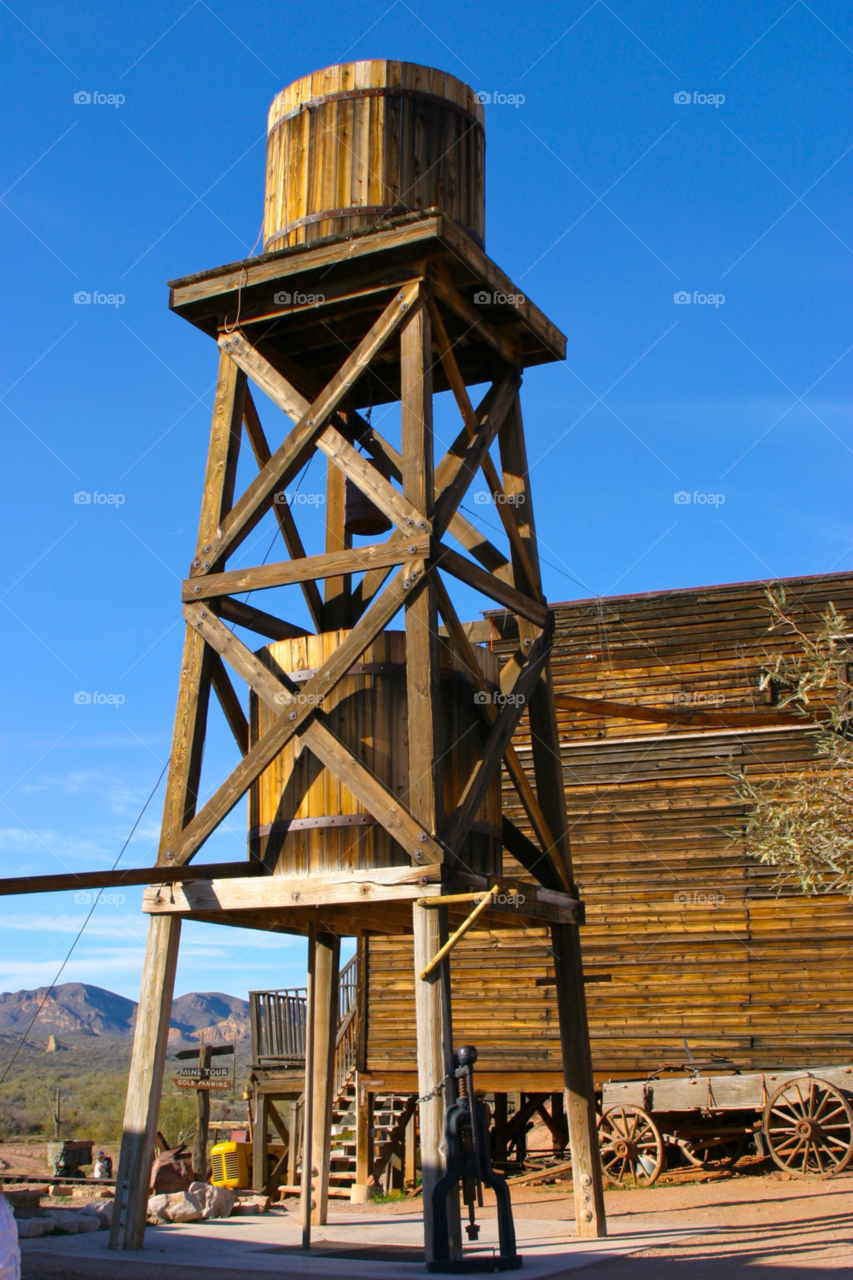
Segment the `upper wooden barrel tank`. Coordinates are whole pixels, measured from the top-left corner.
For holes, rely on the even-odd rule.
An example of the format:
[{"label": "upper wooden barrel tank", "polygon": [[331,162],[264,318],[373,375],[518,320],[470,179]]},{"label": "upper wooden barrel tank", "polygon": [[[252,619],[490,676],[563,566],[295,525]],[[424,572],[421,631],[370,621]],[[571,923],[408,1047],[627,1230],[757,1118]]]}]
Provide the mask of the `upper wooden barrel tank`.
[{"label": "upper wooden barrel tank", "polygon": [[[412,865],[411,859],[344,786],[310,752],[291,741],[261,775],[249,794],[249,855],[274,862],[276,874],[293,875]],[[403,804],[408,804],[408,743],[405,632],[383,631],[322,704],[329,727]],[[474,690],[448,650],[441,647],[441,771],[445,814],[454,811],[485,742],[485,730],[474,700]],[[460,868],[484,875],[501,874],[501,787],[496,776],[461,852]],[[349,632],[337,631],[272,643],[258,655],[302,684],[334,651]],[[252,693],[250,701],[250,743],[254,743],[273,721],[274,713]],[[499,685],[499,660],[490,650],[476,649],[486,679]]]},{"label": "upper wooden barrel tank", "polygon": [[470,87],[448,73],[410,63],[386,60],[371,60],[330,67],[299,79],[277,95],[269,110],[264,238],[264,250],[278,249],[375,225],[383,218],[436,206],[459,223],[482,245],[485,233],[484,180],[485,142],[483,105]]}]

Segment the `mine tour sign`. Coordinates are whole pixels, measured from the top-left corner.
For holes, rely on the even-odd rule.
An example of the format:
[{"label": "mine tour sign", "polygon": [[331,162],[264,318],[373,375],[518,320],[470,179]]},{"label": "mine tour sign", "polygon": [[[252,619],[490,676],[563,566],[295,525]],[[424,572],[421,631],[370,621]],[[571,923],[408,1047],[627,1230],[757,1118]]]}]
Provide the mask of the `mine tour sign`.
[{"label": "mine tour sign", "polygon": [[200,1089],[229,1089],[233,1087],[232,1070],[226,1067],[211,1067],[207,1068],[191,1067],[183,1067],[178,1069],[177,1076],[174,1082],[180,1087],[184,1087]]}]

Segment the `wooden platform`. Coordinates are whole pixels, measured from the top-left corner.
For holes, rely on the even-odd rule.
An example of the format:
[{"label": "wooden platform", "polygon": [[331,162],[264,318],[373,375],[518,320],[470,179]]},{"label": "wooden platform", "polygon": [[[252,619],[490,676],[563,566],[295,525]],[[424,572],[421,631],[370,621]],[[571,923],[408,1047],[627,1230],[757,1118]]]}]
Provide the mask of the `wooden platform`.
[{"label": "wooden platform", "polygon": [[[480,918],[492,929],[506,930],[553,923],[580,924],[583,919],[583,904],[569,895],[516,879],[459,875],[442,883],[440,870],[406,867],[303,877],[277,875],[251,878],[216,879],[152,886],[144,892],[143,910],[152,915],[172,915],[236,926],[307,935],[311,925],[340,934],[353,933],[401,935],[412,932],[412,906],[417,902],[455,894],[467,894],[499,885],[499,894]],[[452,903],[446,908],[450,930],[457,929],[470,914],[475,903]]]},{"label": "wooden platform", "polygon": [[[489,382],[503,375],[508,362],[526,367],[565,359],[566,338],[456,223],[438,212],[429,210],[384,222],[378,229],[268,253],[170,282],[170,307],[177,313],[214,338],[237,323],[248,339],[310,400],[316,387],[327,384],[350,352],[363,339],[401,285],[427,272],[436,296],[454,310],[445,327],[466,384]],[[356,409],[400,399],[399,351],[393,343],[377,357],[377,372],[369,372],[354,388]],[[450,386],[440,361],[433,368],[434,391],[448,390]],[[476,300],[485,292],[491,299],[488,304]]]}]

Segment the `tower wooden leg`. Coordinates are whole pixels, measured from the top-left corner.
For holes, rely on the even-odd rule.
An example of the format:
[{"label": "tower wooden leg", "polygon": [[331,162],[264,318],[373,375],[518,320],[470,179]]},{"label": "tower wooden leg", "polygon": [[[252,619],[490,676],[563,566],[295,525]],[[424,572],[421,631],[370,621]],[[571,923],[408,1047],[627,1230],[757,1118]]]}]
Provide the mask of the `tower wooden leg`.
[{"label": "tower wooden leg", "polygon": [[331,1143],[331,1121],[333,1102],[334,1068],[338,1014],[338,990],[340,959],[340,937],[326,932],[317,934],[314,993],[313,1083],[312,1164],[317,1171],[311,1220],[313,1225],[321,1225],[327,1222]]},{"label": "tower wooden leg", "polygon": [[262,1092],[256,1091],[256,1105],[253,1128],[252,1179],[252,1185],[255,1193],[262,1194],[265,1189],[268,1173],[268,1127],[269,1121],[267,1097]]},{"label": "tower wooden leg", "polygon": [[[451,1082],[445,1079],[452,1070],[452,1033],[450,1005],[447,996],[449,984],[441,979],[448,964],[446,960],[424,981],[419,974],[441,946],[446,929],[441,928],[439,917],[446,915],[443,910],[429,910],[415,905],[413,909],[415,986],[418,1058],[419,1110],[421,1145],[421,1163],[426,1263],[432,1261],[432,1189],[445,1170],[444,1118]],[[461,1257],[461,1220],[458,1194],[448,1204],[448,1211],[452,1257]]]},{"label": "tower wooden leg", "polygon": [[494,1096],[494,1148],[492,1154],[493,1162],[500,1166],[501,1171],[506,1163],[508,1157],[507,1144],[508,1100],[507,1093],[497,1092]]},{"label": "tower wooden leg", "polygon": [[374,1166],[374,1095],[368,1092],[357,1076],[356,1084],[356,1184],[361,1187],[368,1186],[373,1178]]},{"label": "tower wooden leg", "polygon": [[607,1233],[596,1119],[587,1016],[578,930],[572,925],[552,925],[552,941],[555,963],[556,985],[572,1166],[572,1173],[577,1235],[584,1237],[603,1237]]},{"label": "tower wooden leg", "polygon": [[142,1249],[146,1221],[151,1161],[158,1121],[179,942],[181,921],[178,916],[150,916],[123,1125],[123,1132],[116,1186],[116,1210],[112,1221],[109,1248],[123,1250]]},{"label": "tower wooden leg", "polygon": [[404,1165],[404,1186],[414,1187],[416,1181],[417,1167],[417,1112],[414,1111],[408,1122],[405,1130]]}]

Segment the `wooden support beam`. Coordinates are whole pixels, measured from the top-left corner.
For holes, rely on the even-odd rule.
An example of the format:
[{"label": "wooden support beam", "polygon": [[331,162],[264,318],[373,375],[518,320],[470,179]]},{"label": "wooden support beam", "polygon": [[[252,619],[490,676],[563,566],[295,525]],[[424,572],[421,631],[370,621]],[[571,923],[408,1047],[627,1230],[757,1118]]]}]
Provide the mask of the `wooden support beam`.
[{"label": "wooden support beam", "polygon": [[551,635],[543,631],[531,645],[526,663],[520,674],[511,694],[498,715],[487,743],[480,756],[443,834],[443,842],[448,849],[458,854],[484,800],[489,787],[528,703],[529,698],[550,651]]},{"label": "wooden support beam", "polygon": [[[445,940],[447,927],[445,912],[429,912],[415,905],[413,912],[416,1014],[418,1056],[425,1251],[427,1265],[432,1259],[432,1190],[445,1169],[444,1118],[445,1104],[454,1097],[448,1076],[452,1071],[452,1030],[449,967],[446,960],[426,980],[419,975]],[[428,588],[406,606],[409,807],[416,818],[435,836],[443,821],[440,764],[442,757],[440,713],[440,674],[435,593]],[[433,514],[434,497],[431,344],[428,311],[421,305],[402,326],[400,343],[402,472],[404,496],[430,519]],[[458,1198],[447,1201],[452,1256],[461,1258],[461,1223]]]},{"label": "wooden support beam", "polygon": [[318,439],[317,446],[335,466],[339,468],[392,522],[404,536],[431,533],[431,523],[419,508],[406,499],[376,468],[370,460],[360,453],[333,426],[328,426]]},{"label": "wooden support beam", "polygon": [[179,918],[151,917],[149,924],[123,1123],[123,1135],[116,1182],[115,1209],[110,1230],[109,1248],[115,1250],[137,1250],[143,1247],[149,1191],[149,1179],[164,1073],[181,924]]},{"label": "wooden support beam", "polygon": [[289,417],[297,417],[296,425],[259,474],[250,484],[218,531],[217,540],[207,560],[201,560],[196,572],[200,574],[219,567],[253,529],[272,504],[273,497],[296,473],[313,450],[317,440],[335,410],[364,372],[417,300],[421,286],[417,280],[399,292],[338,372],[311,405],[299,412],[304,400],[238,332],[219,337],[220,347],[261,386]]},{"label": "wooden support beam", "polygon": [[[246,386],[244,398],[244,423],[259,469],[265,467],[270,460],[271,452],[249,389]],[[273,509],[288,552],[293,559],[305,559],[304,546],[288,503],[279,500],[285,495],[279,493],[274,496]],[[323,629],[323,602],[316,584],[312,579],[299,580],[315,629],[319,632]]]},{"label": "wooden support beam", "polygon": [[316,944],[317,926],[312,922],[308,930],[308,954],[306,992],[305,1075],[300,1220],[302,1231],[302,1248],[310,1249],[312,1217],[315,1208],[314,1191],[313,1136],[315,1065],[314,1046],[315,1024]]},{"label": "wooden support beam", "polygon": [[186,602],[301,583],[307,579],[327,579],[346,574],[368,572],[378,566],[389,569],[417,558],[424,558],[430,554],[430,540],[428,535],[419,534],[414,537],[321,554],[294,561],[279,562],[260,566],[208,575],[202,579],[195,578],[184,580],[181,598]]},{"label": "wooden support beam", "polygon": [[567,891],[568,887],[563,882],[558,872],[558,867],[549,854],[544,853],[505,815],[502,820],[502,836],[504,846],[515,859],[546,888],[559,891]]},{"label": "wooden support beam", "polygon": [[340,936],[319,930],[316,939],[316,952],[313,1007],[314,1023],[312,1069],[313,1091],[312,1146],[312,1171],[316,1170],[311,1219],[312,1225],[322,1225],[327,1222],[331,1145],[331,1127],[333,1096],[340,961]]},{"label": "wooden support beam", "polygon": [[211,654],[210,665],[212,686],[234,737],[243,756],[249,750],[249,730],[248,721],[222,661],[218,654]]},{"label": "wooden support beam", "polygon": [[448,274],[442,265],[434,264],[429,275],[429,286],[434,294],[496,351],[499,356],[508,364],[513,366],[518,363],[520,356],[520,348],[514,333],[511,337],[506,336],[488,321],[477,308],[466,300],[451,282]]},{"label": "wooden support beam", "polygon": [[260,863],[244,861],[239,862],[200,864],[194,866],[174,867],[168,865],[39,876],[12,877],[0,879],[0,897],[45,892],[64,892],[127,886],[166,884],[220,877],[235,878],[262,875],[265,871]]},{"label": "wooden support beam", "polygon": [[305,628],[287,622],[247,604],[226,596],[221,598],[217,607],[220,615],[224,619],[273,640],[283,640],[295,638],[308,634]]},{"label": "wooden support beam", "polygon": [[417,594],[425,583],[425,565],[419,561],[399,571],[392,582],[351,631],[346,639],[303,687],[299,706],[282,715],[262,736],[232,773],[166,852],[168,861],[178,864],[189,861],[262,772],[306,721],[380,631],[384,628],[412,594]]},{"label": "wooden support beam", "polygon": [[[417,864],[441,863],[444,851],[426,829],[416,821],[406,808],[331,731],[321,710],[316,706],[314,720],[303,728],[298,736],[326,767],[336,776],[385,828]],[[289,688],[209,611],[199,604],[184,605],[186,616],[205,638],[247,682],[261,700],[277,715],[283,714],[287,707],[299,701],[303,695]]]},{"label": "wooden support beam", "polygon": [[436,557],[436,565],[480,593],[493,599],[540,628],[550,628],[551,622],[547,606],[527,596],[499,579],[494,575],[486,572],[442,542]]},{"label": "wooden support beam", "polygon": [[670,708],[650,707],[592,698],[555,694],[555,704],[559,708],[597,717],[601,716],[650,722],[679,724],[685,727],[706,727],[720,729],[750,727],[768,728],[778,725],[803,725],[802,717],[772,708],[764,712],[720,711],[711,711],[674,707]]},{"label": "wooden support beam", "polygon": [[[326,475],[325,532],[325,554],[346,554],[351,551],[352,537],[345,530],[345,499],[346,475],[331,458],[327,458]],[[332,631],[344,628],[348,625],[351,588],[351,573],[344,573],[340,575],[326,577],[324,585],[323,630]]]},{"label": "wooden support beam", "polygon": [[517,394],[521,379],[515,370],[511,368],[495,391],[494,398],[486,415],[479,420],[476,431],[470,439],[464,455],[455,468],[453,478],[443,485],[435,507],[435,533],[439,538],[443,535],[476,474],[488,456],[488,451]]}]

